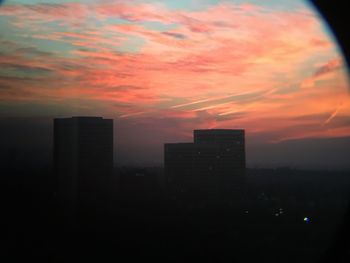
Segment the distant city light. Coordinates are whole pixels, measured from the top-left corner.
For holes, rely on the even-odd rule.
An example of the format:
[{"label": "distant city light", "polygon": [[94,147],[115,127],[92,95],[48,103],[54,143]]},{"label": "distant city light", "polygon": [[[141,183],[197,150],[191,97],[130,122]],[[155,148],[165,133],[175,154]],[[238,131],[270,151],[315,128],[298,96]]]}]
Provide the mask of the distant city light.
[{"label": "distant city light", "polygon": [[244,212],[247,214],[250,212],[247,210]]},{"label": "distant city light", "polygon": [[311,220],[307,217],[304,217],[304,222],[309,223],[310,221]]}]

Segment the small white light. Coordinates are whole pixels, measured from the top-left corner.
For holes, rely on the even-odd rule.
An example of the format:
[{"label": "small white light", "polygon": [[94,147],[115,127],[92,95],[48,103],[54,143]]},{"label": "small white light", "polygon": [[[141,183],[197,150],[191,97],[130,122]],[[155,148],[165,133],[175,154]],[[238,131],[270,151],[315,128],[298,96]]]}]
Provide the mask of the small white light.
[{"label": "small white light", "polygon": [[304,217],[304,222],[309,223],[310,221],[311,220],[307,217]]}]

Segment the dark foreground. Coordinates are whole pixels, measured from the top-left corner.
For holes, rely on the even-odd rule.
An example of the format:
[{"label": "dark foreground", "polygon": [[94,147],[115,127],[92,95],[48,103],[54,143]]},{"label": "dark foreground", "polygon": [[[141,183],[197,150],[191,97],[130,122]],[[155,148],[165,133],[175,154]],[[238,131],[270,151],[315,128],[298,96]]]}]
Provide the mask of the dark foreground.
[{"label": "dark foreground", "polygon": [[103,201],[92,207],[79,208],[73,216],[66,218],[57,204],[55,193],[55,185],[50,169],[8,172],[1,175],[1,215],[3,223],[1,262],[17,262],[33,260],[37,262],[130,262],[139,261],[164,262],[338,262],[349,262],[349,230],[343,225],[348,204],[350,180],[348,172],[331,172],[303,171],[284,169],[271,170],[253,169],[247,171],[245,187],[229,196],[209,200],[202,192],[194,190],[190,192],[174,194],[161,179],[162,173],[161,169],[136,169],[126,168],[117,170],[108,188]]}]

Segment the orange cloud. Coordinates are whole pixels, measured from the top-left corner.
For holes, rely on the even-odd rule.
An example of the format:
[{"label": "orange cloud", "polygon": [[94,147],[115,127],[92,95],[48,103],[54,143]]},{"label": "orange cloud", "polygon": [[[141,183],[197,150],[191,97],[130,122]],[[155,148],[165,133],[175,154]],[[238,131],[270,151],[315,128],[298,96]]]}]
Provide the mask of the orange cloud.
[{"label": "orange cloud", "polygon": [[[50,52],[42,50],[39,43],[33,50],[20,44],[0,59],[0,100],[4,102],[26,101],[38,103],[43,100],[43,107],[63,101],[79,101],[80,109],[99,109],[104,113],[138,121],[166,119],[176,120],[171,125],[178,125],[180,133],[185,134],[185,129],[202,128],[223,128],[242,127],[251,133],[271,141],[302,137],[341,136],[349,129],[345,122],[342,127],[335,127],[338,118],[350,116],[348,90],[349,86],[342,59],[330,37],[326,34],[318,17],[311,10],[281,11],[267,10],[256,5],[241,5],[226,3],[211,6],[204,10],[171,10],[160,4],[128,4],[119,1],[115,3],[44,5],[5,6],[0,9],[0,16],[16,18],[11,23],[23,32],[30,32],[34,42],[50,41],[58,47]],[[150,26],[145,22],[156,22],[165,26],[163,30]],[[4,42],[0,46],[8,49],[9,45]],[[126,23],[115,22],[116,18]]]}]

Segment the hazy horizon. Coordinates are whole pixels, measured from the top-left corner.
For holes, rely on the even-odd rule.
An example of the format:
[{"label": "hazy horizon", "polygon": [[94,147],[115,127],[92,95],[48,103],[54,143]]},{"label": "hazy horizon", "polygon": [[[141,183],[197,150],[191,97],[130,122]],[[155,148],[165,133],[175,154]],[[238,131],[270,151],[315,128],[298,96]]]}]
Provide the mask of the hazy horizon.
[{"label": "hazy horizon", "polygon": [[[287,141],[276,143],[258,143],[259,138],[255,138],[246,129],[246,146],[247,168],[271,168],[284,167],[308,169],[350,170],[350,165],[347,158],[350,154],[350,137],[300,139]],[[16,156],[12,161],[21,160],[23,164],[52,165],[53,149],[53,118],[0,118],[0,127],[1,135],[0,139],[1,147],[0,155],[3,160],[7,155]],[[114,164],[117,166],[159,166],[163,165],[163,144],[177,142],[193,142],[192,129],[188,135],[176,136],[171,133],[165,133],[154,135],[157,127],[139,127],[139,129],[132,129],[132,125],[126,126],[125,123],[119,122],[118,119],[114,119]],[[145,138],[149,138],[149,144],[143,142]]]}]

